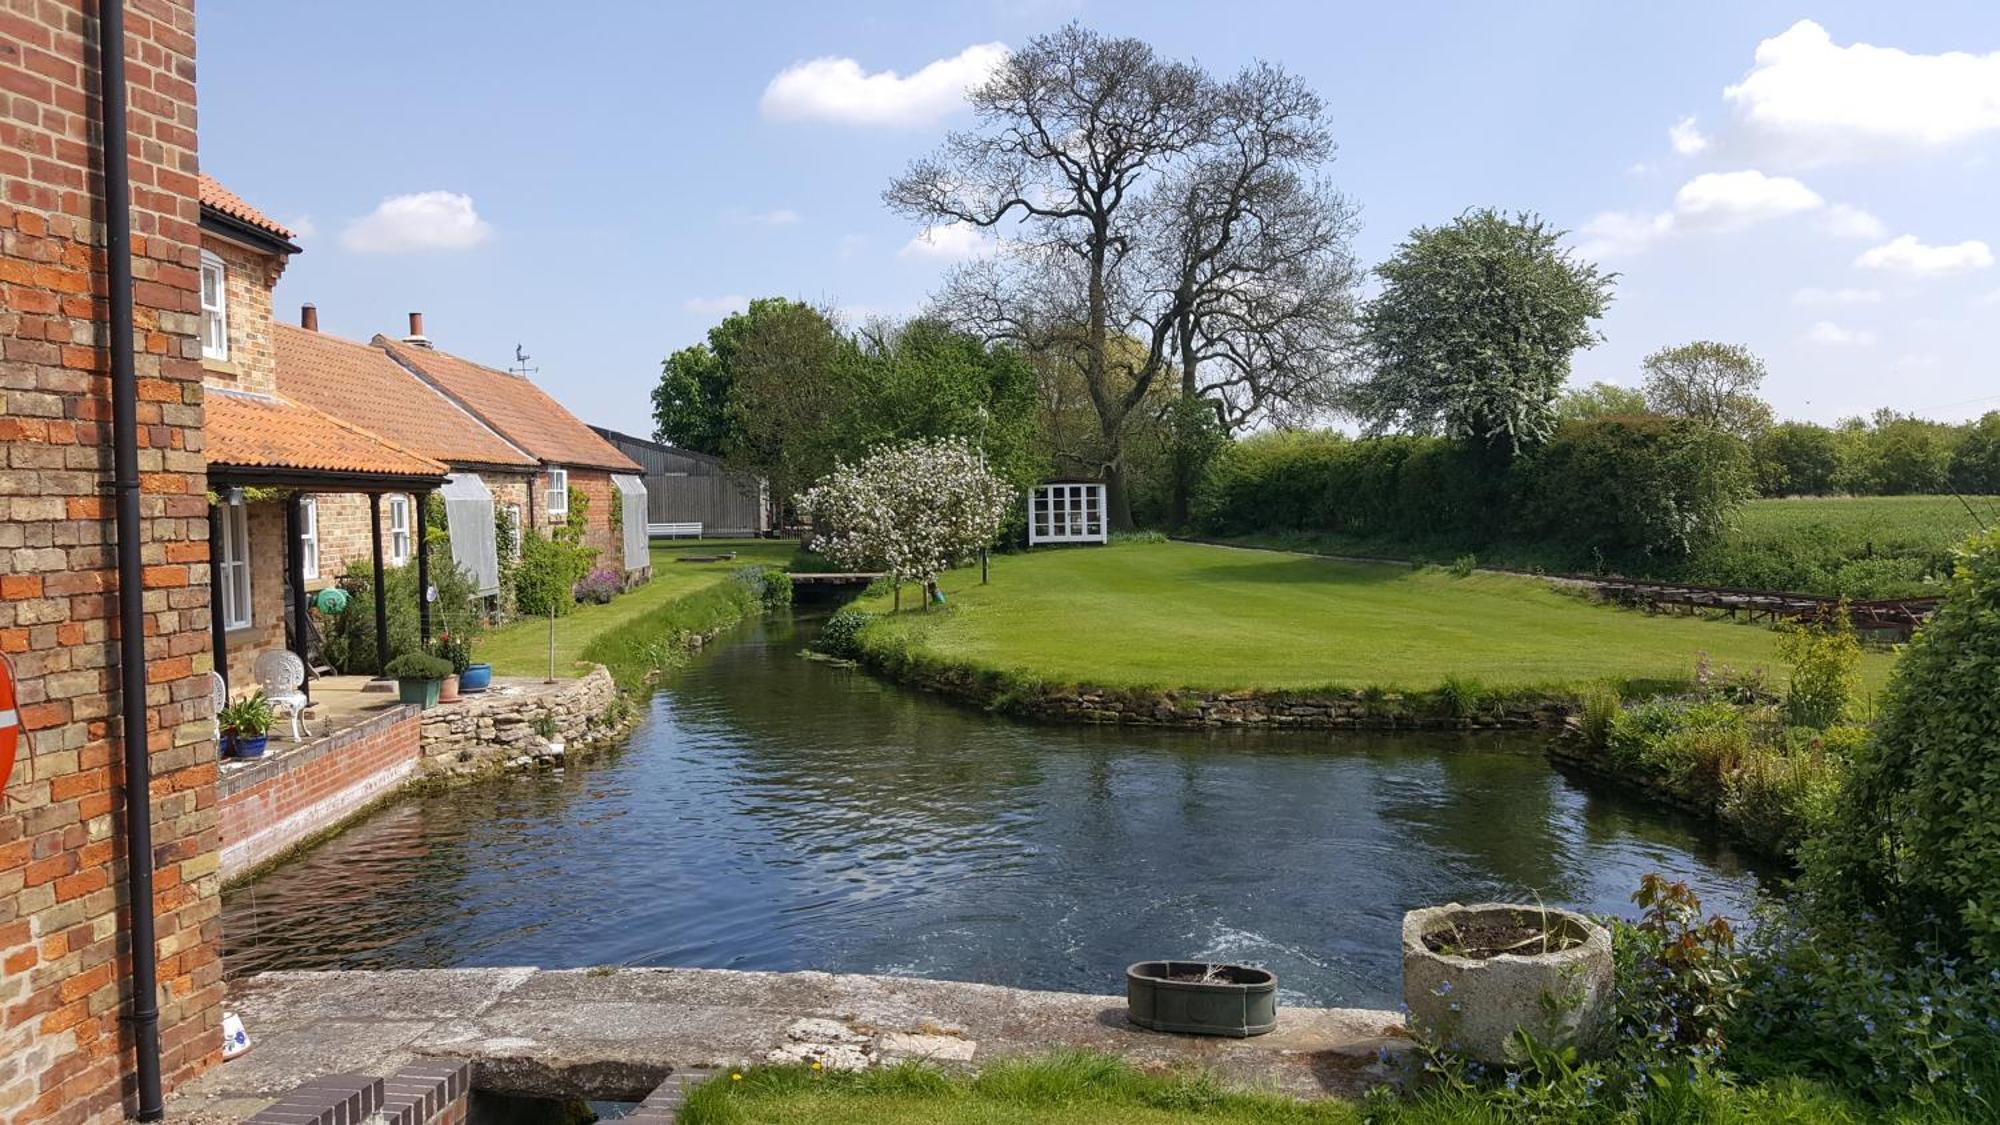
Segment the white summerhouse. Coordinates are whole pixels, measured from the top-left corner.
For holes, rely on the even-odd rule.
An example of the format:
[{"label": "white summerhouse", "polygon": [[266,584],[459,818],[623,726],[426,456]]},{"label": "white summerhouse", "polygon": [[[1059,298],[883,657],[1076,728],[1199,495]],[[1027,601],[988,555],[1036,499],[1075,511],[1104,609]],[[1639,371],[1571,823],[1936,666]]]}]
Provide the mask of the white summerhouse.
[{"label": "white summerhouse", "polygon": [[1051,481],[1034,486],[1029,493],[1029,545],[1108,542],[1108,524],[1106,518],[1106,485],[1100,481]]}]

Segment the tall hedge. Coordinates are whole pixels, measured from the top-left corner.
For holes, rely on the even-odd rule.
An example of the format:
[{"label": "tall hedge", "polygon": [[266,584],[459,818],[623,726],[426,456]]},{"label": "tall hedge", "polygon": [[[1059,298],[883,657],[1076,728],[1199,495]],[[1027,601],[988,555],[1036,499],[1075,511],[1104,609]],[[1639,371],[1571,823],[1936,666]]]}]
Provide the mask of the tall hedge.
[{"label": "tall hedge", "polygon": [[1692,421],[1647,415],[1566,421],[1549,442],[1522,459],[1515,471],[1516,505],[1514,529],[1615,558],[1638,556],[1681,558],[1722,535],[1731,516],[1753,493],[1748,447],[1735,437]]},{"label": "tall hedge", "polygon": [[1845,913],[1872,912],[1909,935],[1940,932],[1949,945],[2000,971],[2000,529],[1972,539],[1960,555],[1946,601],[1898,662],[1874,739],[1857,757],[1845,783],[1834,827],[1808,850],[1807,875],[1819,901]]},{"label": "tall hedge", "polygon": [[1196,519],[1204,530],[1217,534],[1243,534],[1265,531],[1321,531],[1363,537],[1426,539],[1482,532],[1492,517],[1504,486],[1495,455],[1480,445],[1440,438],[1407,436],[1355,439],[1331,432],[1281,432],[1255,436],[1232,444],[1213,460],[1197,498]]}]

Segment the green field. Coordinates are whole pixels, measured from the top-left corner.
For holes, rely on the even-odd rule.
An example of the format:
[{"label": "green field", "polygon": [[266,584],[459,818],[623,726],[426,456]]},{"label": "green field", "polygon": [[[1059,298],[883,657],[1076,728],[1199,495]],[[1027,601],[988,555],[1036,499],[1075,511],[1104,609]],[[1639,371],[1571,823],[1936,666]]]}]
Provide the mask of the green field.
[{"label": "green field", "polygon": [[2000,526],[2000,497],[1896,496],[1770,499],[1753,501],[1740,512],[1730,535],[1698,553],[1670,576],[1707,584],[1783,589],[1862,598],[1911,596],[1934,592],[1937,581],[1949,573],[1951,551],[1980,529],[1979,519],[1989,527]]},{"label": "green field", "polygon": [[[709,540],[676,542],[652,547],[653,580],[604,605],[582,605],[555,621],[555,663],[557,676],[576,676],[583,670],[576,664],[587,648],[612,630],[632,620],[665,610],[673,603],[730,581],[736,569],[756,563],[787,565],[798,550],[795,542],[783,540]],[[549,668],[549,622],[545,619],[519,620],[488,632],[476,644],[475,659],[491,663],[497,676],[547,676]],[[710,563],[675,562],[680,555],[737,552],[734,561]]]},{"label": "green field", "polygon": [[[1763,626],[1655,616],[1604,606],[1536,579],[1487,573],[1456,577],[1446,571],[1340,561],[1273,552],[1172,542],[1042,551],[994,559],[991,585],[980,586],[977,571],[952,572],[942,583],[953,608],[928,614],[907,610],[870,628],[869,645],[903,645],[922,656],[1027,680],[1115,687],[1300,690],[1312,689],[1430,691],[1452,676],[1495,691],[1567,691],[1597,680],[1636,685],[1685,682],[1702,652],[1717,666],[1769,669],[1781,684],[1776,632]],[[1892,657],[1871,652],[1864,667],[1871,686],[1883,682]],[[887,611],[886,597],[863,603],[870,611]]]}]

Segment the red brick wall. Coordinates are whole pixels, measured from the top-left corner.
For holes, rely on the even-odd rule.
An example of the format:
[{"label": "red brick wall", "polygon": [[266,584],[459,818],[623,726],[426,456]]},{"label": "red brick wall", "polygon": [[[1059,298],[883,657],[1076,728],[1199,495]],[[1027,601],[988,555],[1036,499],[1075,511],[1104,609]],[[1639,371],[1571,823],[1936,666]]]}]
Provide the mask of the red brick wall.
[{"label": "red brick wall", "polygon": [[569,472],[569,487],[581,491],[588,500],[584,544],[599,551],[597,565],[622,567],[622,544],[612,535],[611,524],[613,509],[617,502],[617,493],[607,472],[575,468]]},{"label": "red brick wall", "polygon": [[[105,260],[93,159],[95,6],[80,0],[41,0],[0,10],[0,362],[0,645],[17,667],[28,738],[0,812],[0,1123],[109,1121],[121,1116],[121,1082],[133,1066],[127,1029],[129,963],[119,948],[126,924],[112,511]],[[142,510],[156,877],[164,1068],[170,1088],[217,1059],[221,974],[217,951],[216,763],[207,712],[208,588],[198,324],[194,46],[192,0],[147,0],[128,15]]]},{"label": "red brick wall", "polygon": [[332,827],[390,793],[410,775],[420,757],[421,712],[404,706],[283,756],[232,767],[219,786],[221,869],[224,878],[249,870],[317,832]]}]

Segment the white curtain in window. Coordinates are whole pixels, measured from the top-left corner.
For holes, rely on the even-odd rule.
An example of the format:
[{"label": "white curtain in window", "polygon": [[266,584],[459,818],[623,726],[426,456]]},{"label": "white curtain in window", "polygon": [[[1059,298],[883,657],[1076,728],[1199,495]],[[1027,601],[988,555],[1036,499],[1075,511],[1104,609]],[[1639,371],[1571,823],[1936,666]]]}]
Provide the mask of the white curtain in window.
[{"label": "white curtain in window", "polygon": [[499,574],[494,502],[491,492],[478,475],[471,473],[455,473],[448,476],[441,490],[454,563],[472,577],[476,593],[483,596],[499,593]]},{"label": "white curtain in window", "polygon": [[248,555],[247,505],[238,503],[222,505],[220,520],[220,543],[222,603],[220,608],[225,629],[248,628],[252,623],[251,576]]},{"label": "white curtain in window", "polygon": [[635,570],[649,565],[650,555],[647,527],[648,504],[646,487],[640,478],[628,475],[613,475],[611,479],[621,506],[624,568],[628,570]]},{"label": "white curtain in window", "polygon": [[319,548],[318,544],[316,498],[304,497],[300,504],[300,535],[303,551],[303,577],[315,581],[319,576]]}]

